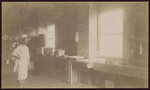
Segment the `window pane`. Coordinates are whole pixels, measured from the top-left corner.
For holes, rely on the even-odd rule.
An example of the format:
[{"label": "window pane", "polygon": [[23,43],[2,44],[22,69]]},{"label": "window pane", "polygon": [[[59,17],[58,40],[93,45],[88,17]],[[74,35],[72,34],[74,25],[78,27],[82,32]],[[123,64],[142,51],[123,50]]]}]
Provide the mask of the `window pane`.
[{"label": "window pane", "polygon": [[55,47],[55,25],[53,23],[51,26],[50,24],[47,28],[46,41],[46,47]]},{"label": "window pane", "polygon": [[47,39],[46,45],[48,45],[45,47],[55,47],[55,39]]},{"label": "window pane", "polygon": [[48,32],[47,30],[48,33],[55,32],[55,25],[53,23],[51,26],[50,24],[47,28]]},{"label": "window pane", "polygon": [[118,57],[122,57],[122,34],[118,35],[116,35],[102,36],[100,38],[100,56],[105,56]]},{"label": "window pane", "polygon": [[55,33],[46,33],[48,34],[47,37],[48,38],[55,38]]},{"label": "window pane", "polygon": [[115,11],[107,13],[101,14],[100,21],[100,26],[101,34],[109,34],[118,33],[122,33],[123,31],[123,14],[122,10],[117,10],[119,11]]},{"label": "window pane", "polygon": [[100,18],[101,20],[101,22],[106,23],[111,23],[118,22],[122,22],[123,18],[123,11],[121,10],[118,10],[109,12],[105,13],[102,13]]},{"label": "window pane", "polygon": [[113,23],[103,24],[102,22],[100,30],[102,31],[100,32],[102,35],[107,34],[111,34],[122,33],[123,29],[122,31],[123,27],[122,29],[122,24],[120,23]]}]

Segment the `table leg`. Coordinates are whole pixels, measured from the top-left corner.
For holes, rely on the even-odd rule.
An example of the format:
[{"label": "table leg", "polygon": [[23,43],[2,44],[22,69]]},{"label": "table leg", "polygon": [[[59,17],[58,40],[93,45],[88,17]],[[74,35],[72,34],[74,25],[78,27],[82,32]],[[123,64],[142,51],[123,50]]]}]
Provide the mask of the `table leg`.
[{"label": "table leg", "polygon": [[97,81],[96,81],[98,85],[98,87],[105,88],[105,77],[103,72],[99,72],[97,79]]},{"label": "table leg", "polygon": [[78,68],[78,81],[80,84],[80,70]]},{"label": "table leg", "polygon": [[68,65],[68,84],[72,85],[72,64],[69,60]]},{"label": "table leg", "polygon": [[92,69],[88,70],[88,85],[91,85],[91,70]]},{"label": "table leg", "polygon": [[52,72],[54,75],[54,60],[52,60]]}]

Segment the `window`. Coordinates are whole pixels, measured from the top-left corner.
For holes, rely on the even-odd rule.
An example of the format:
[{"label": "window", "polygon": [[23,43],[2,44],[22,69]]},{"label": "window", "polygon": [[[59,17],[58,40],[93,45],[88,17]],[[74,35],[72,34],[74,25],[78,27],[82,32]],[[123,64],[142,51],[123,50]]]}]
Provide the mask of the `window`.
[{"label": "window", "polygon": [[100,35],[99,40],[100,40],[99,44],[100,56],[103,57],[111,57],[122,58],[122,45],[123,29],[123,12],[122,10],[119,10],[110,12],[104,13],[103,12],[100,16],[100,24],[99,22],[100,28]]},{"label": "window", "polygon": [[51,48],[55,47],[55,25],[53,23],[51,26],[50,24],[47,28],[46,39],[46,47],[50,47]]}]

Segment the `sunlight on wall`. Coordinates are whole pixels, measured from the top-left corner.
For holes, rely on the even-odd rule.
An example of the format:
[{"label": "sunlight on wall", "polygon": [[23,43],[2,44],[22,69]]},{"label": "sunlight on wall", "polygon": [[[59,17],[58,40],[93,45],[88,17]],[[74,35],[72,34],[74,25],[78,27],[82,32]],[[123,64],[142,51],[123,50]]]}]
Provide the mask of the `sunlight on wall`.
[{"label": "sunlight on wall", "polygon": [[123,25],[123,11],[121,10],[116,10],[118,11],[113,11],[105,13],[102,13],[100,17],[100,56],[113,57],[120,57],[121,59],[122,55],[122,41]]}]

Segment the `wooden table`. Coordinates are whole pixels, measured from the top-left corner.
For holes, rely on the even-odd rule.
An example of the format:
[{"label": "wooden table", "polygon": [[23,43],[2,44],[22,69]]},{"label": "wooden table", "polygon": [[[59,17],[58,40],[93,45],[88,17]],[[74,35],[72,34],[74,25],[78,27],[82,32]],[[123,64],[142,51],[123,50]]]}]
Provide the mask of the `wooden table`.
[{"label": "wooden table", "polygon": [[135,77],[137,78],[148,79],[148,68],[144,68],[131,66],[119,65],[104,64],[100,63],[94,63],[94,70],[98,71],[111,73],[121,75]]},{"label": "wooden table", "polygon": [[[69,84],[70,85],[80,82],[81,80],[80,76],[82,71],[84,70],[81,71],[81,69],[86,68],[87,72],[89,71],[87,70],[91,71],[90,70],[93,66],[93,62],[89,61],[88,59],[76,60],[67,58],[59,57],[59,58],[52,56],[46,56],[40,55],[42,56],[38,56],[38,60],[34,63],[36,63],[35,65],[35,69],[37,73],[42,73],[46,70],[49,70],[45,72],[49,72],[51,76],[53,74],[55,77],[56,75],[56,78]],[[88,77],[88,84],[90,84],[90,77]],[[85,76],[89,76],[88,75],[90,76],[90,73],[88,73],[89,74]],[[63,79],[61,78],[62,76],[63,78]]]},{"label": "wooden table", "polygon": [[[67,69],[68,73],[68,84],[72,85],[73,84],[79,82],[80,82],[81,78],[80,79],[81,74],[80,73],[82,72],[81,69],[86,68],[89,70],[89,72],[87,76],[88,76],[88,84],[92,83],[90,82],[90,69],[94,67],[93,66],[94,61],[92,62],[87,59],[78,60],[68,59],[68,71]],[[77,76],[75,77],[73,74],[74,70],[73,72],[74,68],[78,69],[77,70]],[[76,80],[74,79],[76,78]]]},{"label": "wooden table", "polygon": [[[138,86],[136,84],[138,84],[140,88],[140,85],[144,85],[142,86],[147,87],[142,83],[140,82],[144,81],[144,83],[148,81],[148,68],[144,68],[131,66],[119,65],[108,64],[98,63],[94,63],[94,67],[93,67],[95,71],[99,71],[100,73],[99,77],[101,81],[99,82],[103,81],[100,86],[101,87],[105,88],[106,87],[105,84],[106,86],[105,82],[105,78],[106,80],[108,79],[104,77],[106,76],[102,74],[108,73],[107,74],[112,76],[110,77],[114,79],[112,80],[116,80],[114,81],[118,83],[116,84],[118,84],[123,82],[122,79],[120,83],[120,76],[125,77],[129,77],[125,79],[130,80],[135,80],[135,78],[137,78],[135,82],[132,83],[133,86],[135,83],[136,87]],[[119,86],[114,83],[115,87],[117,87]],[[130,82],[129,80],[128,84]],[[141,80],[143,81],[138,81]]]}]

